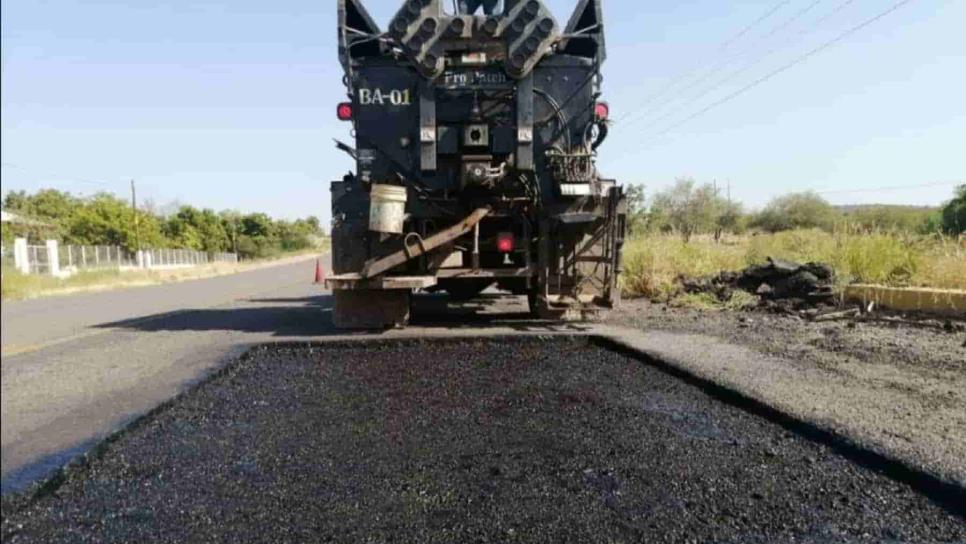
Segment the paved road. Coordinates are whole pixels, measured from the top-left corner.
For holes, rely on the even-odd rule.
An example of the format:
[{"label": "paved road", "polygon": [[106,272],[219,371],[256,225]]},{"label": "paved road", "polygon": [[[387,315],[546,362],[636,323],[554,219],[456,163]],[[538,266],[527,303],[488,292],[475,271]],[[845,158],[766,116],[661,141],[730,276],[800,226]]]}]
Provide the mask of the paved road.
[{"label": "paved road", "polygon": [[[342,334],[331,326],[331,295],[313,282],[314,257],[232,275],[165,285],[2,304],[2,431],[2,492],[17,490],[46,475],[130,420],[183,391],[225,360],[260,342],[320,339]],[[438,296],[419,300],[419,321],[407,330],[379,333],[386,336],[419,336],[425,334],[484,334],[496,332],[578,330],[583,327],[524,321],[526,307],[522,297],[499,297],[446,309]],[[329,273],[329,263],[323,260],[323,268]]]},{"label": "paved road", "polygon": [[252,343],[279,337],[298,338],[332,332],[328,315],[329,297],[313,282],[314,260],[310,257],[300,261],[215,278],[100,293],[3,303],[2,308],[2,433],[2,475],[4,492],[17,488],[49,472],[134,415],[140,414],[182,390],[225,358]]},{"label": "paved road", "polygon": [[[330,296],[312,283],[312,258],[303,261],[218,278],[105,293],[2,304],[2,312],[2,456],[2,491],[15,490],[50,472],[132,418],[171,398],[232,356],[257,343],[275,340],[316,340],[341,334],[331,327]],[[933,448],[935,441],[918,439],[899,447],[906,435],[899,419],[878,416],[889,412],[867,403],[835,375],[820,373],[703,335],[649,332],[617,326],[529,321],[523,298],[492,295],[486,300],[446,306],[444,297],[421,297],[414,302],[414,325],[402,331],[387,331],[370,337],[414,337],[516,333],[591,332],[617,338],[635,350],[774,407],[927,472],[964,485],[962,457],[958,448]]]},{"label": "paved road", "polygon": [[261,349],[119,438],[86,469],[72,472],[56,492],[22,508],[4,508],[3,542],[230,542],[460,542],[964,542],[966,528],[953,500],[937,504],[884,474],[839,456],[837,446],[819,444],[719,399],[656,368],[577,338],[519,338],[513,339],[351,344]]}]

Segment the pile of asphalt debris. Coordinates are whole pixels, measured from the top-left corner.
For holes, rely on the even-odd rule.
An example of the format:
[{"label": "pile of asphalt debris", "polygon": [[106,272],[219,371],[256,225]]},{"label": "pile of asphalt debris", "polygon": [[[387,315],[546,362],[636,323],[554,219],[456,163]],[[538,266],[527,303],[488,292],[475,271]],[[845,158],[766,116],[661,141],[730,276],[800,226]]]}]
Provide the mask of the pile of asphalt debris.
[{"label": "pile of asphalt debris", "polygon": [[681,282],[685,293],[711,293],[719,300],[728,301],[736,289],[752,293],[760,297],[760,307],[782,313],[789,312],[795,313],[833,305],[835,296],[833,291],[834,271],[830,266],[822,263],[810,262],[803,264],[769,257],[765,264],[750,266],[739,272],[725,271],[711,278],[682,278]]},{"label": "pile of asphalt debris", "polygon": [[955,333],[966,331],[966,323],[961,320],[937,319],[933,316],[912,312],[892,312],[877,307],[872,303],[847,307],[839,302],[834,292],[834,270],[827,264],[812,262],[802,264],[768,257],[765,264],[751,266],[739,272],[724,271],[713,277],[701,278],[680,277],[680,282],[685,293],[709,293],[722,302],[728,302],[736,290],[746,291],[758,297],[758,308],[767,312],[792,316],[811,321],[833,321],[846,320],[851,328],[858,321],[867,321],[896,325],[912,325]]}]

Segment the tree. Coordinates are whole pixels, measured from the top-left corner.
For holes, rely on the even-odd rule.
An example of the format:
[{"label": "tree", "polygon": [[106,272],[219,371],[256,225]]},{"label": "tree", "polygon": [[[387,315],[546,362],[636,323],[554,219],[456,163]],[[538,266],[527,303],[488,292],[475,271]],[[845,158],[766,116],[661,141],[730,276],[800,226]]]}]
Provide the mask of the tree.
[{"label": "tree", "polygon": [[962,184],[957,187],[955,191],[955,196],[943,206],[942,213],[942,228],[945,233],[956,235],[966,232],[966,184]]},{"label": "tree", "polygon": [[[120,245],[131,251],[136,250],[137,242],[135,231],[134,213],[128,202],[108,193],[98,193],[75,209],[69,218],[65,220],[66,230],[64,241],[68,243],[95,245]],[[139,211],[138,216],[141,247],[163,247],[165,242],[160,223],[155,216]]]},{"label": "tree", "polygon": [[166,236],[178,246],[208,252],[218,252],[227,250],[230,246],[229,236],[221,219],[213,210],[207,209],[199,210],[191,206],[182,206],[176,213],[168,218],[165,222],[164,228]]},{"label": "tree", "polygon": [[46,189],[31,194],[19,190],[7,193],[3,201],[4,209],[38,221],[37,233],[23,228],[15,233],[10,224],[4,224],[2,232],[5,241],[15,236],[25,235],[33,240],[57,237],[67,244],[102,245],[120,245],[132,251],[139,248],[157,248],[166,247],[187,248],[210,252],[233,250],[246,257],[267,256],[281,250],[300,249],[314,245],[323,234],[319,219],[313,216],[293,221],[276,221],[264,213],[241,214],[229,211],[219,213],[186,205],[165,206],[169,213],[157,213],[152,203],[135,212],[128,201],[109,193],[99,193],[85,200],[62,191]]},{"label": "tree", "polygon": [[43,220],[53,220],[58,221],[69,220],[73,213],[77,210],[81,203],[80,199],[68,193],[52,189],[44,189],[29,197],[26,207],[22,211],[28,215]]},{"label": "tree", "polygon": [[198,223],[196,226],[201,238],[203,250],[210,252],[219,252],[228,250],[230,242],[228,234],[218,215],[212,209],[203,209],[198,217]]},{"label": "tree", "polygon": [[201,238],[195,227],[197,220],[198,210],[190,206],[182,205],[176,212],[168,216],[163,225],[164,234],[176,247],[180,247],[197,250],[202,249],[202,243]]},{"label": "tree", "polygon": [[775,232],[800,228],[818,228],[830,230],[841,217],[840,213],[830,204],[816,193],[810,192],[793,193],[777,197],[771,200],[764,210],[755,216],[751,226],[757,227],[769,232]]},{"label": "tree", "polygon": [[656,214],[666,216],[668,225],[682,236],[685,242],[689,241],[693,234],[710,231],[715,224],[717,203],[718,198],[712,185],[708,184],[697,186],[692,178],[678,178],[672,187],[655,195],[652,209]]},{"label": "tree", "polygon": [[941,209],[940,211],[935,211],[926,216],[923,222],[917,230],[918,234],[930,235],[944,232]]},{"label": "tree", "polygon": [[237,253],[239,252],[238,247],[238,238],[240,233],[241,215],[238,211],[230,210],[224,210],[219,213],[219,218],[221,222],[222,226],[228,237],[231,251]]},{"label": "tree", "polygon": [[715,242],[719,242],[724,232],[736,232],[741,228],[741,224],[743,217],[741,204],[716,196],[715,202],[714,237]]},{"label": "tree", "polygon": [[253,213],[241,217],[241,232],[245,235],[254,238],[269,238],[273,236],[275,231],[272,219],[263,213]]},{"label": "tree", "polygon": [[29,197],[24,189],[19,191],[10,191],[3,200],[3,209],[10,211],[14,211],[25,212]]},{"label": "tree", "polygon": [[645,202],[645,193],[643,184],[632,184],[627,186],[625,195],[627,208],[626,217],[627,219],[626,224],[628,235],[633,235],[643,233],[647,228],[647,218]]}]

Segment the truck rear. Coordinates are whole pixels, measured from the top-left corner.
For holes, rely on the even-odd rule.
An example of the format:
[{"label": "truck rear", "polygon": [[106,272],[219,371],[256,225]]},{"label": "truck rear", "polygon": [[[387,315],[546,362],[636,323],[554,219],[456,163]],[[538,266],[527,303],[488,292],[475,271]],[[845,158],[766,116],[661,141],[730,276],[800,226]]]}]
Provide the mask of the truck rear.
[{"label": "truck rear", "polygon": [[332,183],[332,256],[334,272],[326,281],[334,293],[333,322],[342,328],[377,328],[407,324],[411,292],[419,289],[444,291],[457,300],[472,298],[491,285],[528,297],[532,312],[544,318],[587,318],[617,304],[625,221],[624,197],[618,183],[599,174],[596,165],[597,150],[607,136],[609,108],[600,98],[601,65],[605,57],[603,25],[599,0],[581,0],[563,29],[539,0],[464,1],[450,14],[439,0],[406,0],[383,33],[358,0],[339,0],[339,52],[348,99],[337,107],[337,117],[351,124],[354,142],[337,144],[357,162],[355,171]]}]

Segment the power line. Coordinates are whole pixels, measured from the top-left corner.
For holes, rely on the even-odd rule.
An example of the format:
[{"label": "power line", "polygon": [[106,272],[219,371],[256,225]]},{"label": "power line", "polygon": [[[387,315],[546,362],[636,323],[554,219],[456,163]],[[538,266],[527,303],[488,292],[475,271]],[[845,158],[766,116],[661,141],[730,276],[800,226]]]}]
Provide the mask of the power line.
[{"label": "power line", "polygon": [[[821,24],[855,0],[845,0],[836,7],[833,11],[819,19],[801,31],[784,44],[772,48],[704,90],[658,117],[651,119],[650,123],[656,123],[668,118],[688,107],[763,61],[787,44],[812,30],[818,28]],[[682,96],[692,89],[698,87],[727,66],[731,60],[735,60],[754,52],[754,46],[739,52],[731,58],[723,59],[712,66],[710,71],[693,81],[677,93]],[[770,37],[787,28],[824,0],[813,0],[813,1],[776,26],[755,42],[755,46],[764,42]],[[648,113],[657,112],[676,101],[674,96],[643,112],[643,116],[626,122],[618,127],[618,131],[646,118]]]},{"label": "power line", "polygon": [[[740,31],[723,42],[716,50],[720,52],[725,50],[742,37],[753,28],[768,18],[784,6],[788,4],[791,0],[781,0],[759,17]],[[679,83],[694,74],[701,71],[708,63],[702,63],[697,67],[688,71],[680,73],[658,91],[649,96],[644,98],[642,105],[645,106],[654,100],[662,96],[668,91],[673,88]],[[641,107],[637,109],[627,112],[615,121],[618,123],[640,111]]]},{"label": "power line", "polygon": [[903,190],[933,187],[954,186],[965,183],[964,181],[947,181],[912,185],[877,187],[857,189],[859,188],[848,189],[816,190],[813,192],[820,194],[834,194],[859,193],[873,191],[880,191]]},{"label": "power line", "polygon": [[722,44],[719,48],[719,50],[723,50],[742,37],[754,27],[762,22],[780,9],[780,8],[789,3],[790,0],[785,0],[778,3],[753,22],[748,25],[733,37]]},{"label": "power line", "polygon": [[2,166],[16,169],[27,173],[34,172],[39,177],[43,177],[58,178],[63,181],[87,184],[112,188],[116,188],[118,184],[123,183],[124,182],[108,182],[85,179],[79,176],[76,177],[66,176],[56,173],[48,172],[41,172],[20,166],[14,163],[4,162]]},{"label": "power line", "polygon": [[895,11],[912,0],[901,0],[878,14],[848,29],[832,39],[812,49],[788,63],[772,71],[688,116],[673,124],[643,143],[649,144],[673,130],[719,106],[726,103],[778,75],[832,46],[849,36]]},{"label": "power line", "polygon": [[787,28],[817,5],[824,0],[813,0],[812,2],[801,9],[782,23],[770,31],[758,41],[760,42],[766,40],[781,31]]},{"label": "power line", "polygon": [[[834,9],[830,12],[820,18],[811,25],[813,27],[820,25],[843,10],[845,8],[852,4],[856,0],[846,0],[840,4]],[[803,31],[799,34],[802,34],[806,31]]]}]

